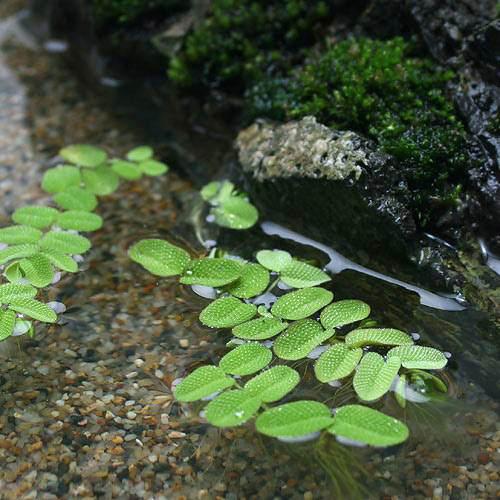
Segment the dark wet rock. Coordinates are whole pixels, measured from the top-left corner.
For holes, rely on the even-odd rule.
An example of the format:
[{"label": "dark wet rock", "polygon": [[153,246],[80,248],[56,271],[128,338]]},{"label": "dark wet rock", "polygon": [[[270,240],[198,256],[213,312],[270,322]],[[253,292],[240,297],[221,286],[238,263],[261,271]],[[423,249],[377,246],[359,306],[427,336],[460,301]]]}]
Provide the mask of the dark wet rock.
[{"label": "dark wet rock", "polygon": [[395,195],[396,191],[404,191],[404,183],[391,157],[377,151],[372,142],[350,131],[335,131],[317,122],[314,117],[306,117],[301,120],[281,124],[260,120],[239,133],[236,143],[242,169],[250,183],[250,189],[256,202],[273,215],[274,220],[281,218],[298,225],[320,228],[323,233],[322,238],[334,238],[339,242],[343,241],[346,248],[360,248],[373,255],[377,248],[389,254],[403,256],[407,247],[404,240],[415,233],[415,223],[410,213]]}]

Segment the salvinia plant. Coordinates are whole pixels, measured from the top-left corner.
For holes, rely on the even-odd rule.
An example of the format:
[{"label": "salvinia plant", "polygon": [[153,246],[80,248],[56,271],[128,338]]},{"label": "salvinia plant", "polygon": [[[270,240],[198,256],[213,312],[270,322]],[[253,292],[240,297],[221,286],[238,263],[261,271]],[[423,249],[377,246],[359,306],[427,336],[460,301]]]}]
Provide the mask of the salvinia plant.
[{"label": "salvinia plant", "polygon": [[[244,261],[212,252],[209,257],[193,259],[185,250],[161,239],[146,239],[134,244],[128,252],[131,258],[157,276],[179,276],[181,284],[216,288],[216,298],[201,311],[198,321],[210,328],[231,330],[233,338],[227,345],[232,348],[217,364],[198,367],[173,388],[176,399],[181,402],[209,401],[202,413],[208,422],[218,427],[237,426],[254,419],[255,427],[260,433],[285,440],[313,436],[321,432],[333,434],[341,440],[382,447],[399,444],[407,439],[409,431],[405,423],[372,407],[387,393],[393,392],[401,407],[408,401],[427,401],[433,390],[447,391],[446,385],[431,371],[444,369],[447,357],[435,348],[416,345],[412,336],[398,329],[375,327],[376,323],[369,318],[371,306],[360,300],[334,300],[334,293],[320,286],[330,281],[330,276],[317,267],[292,257],[288,252],[280,250],[261,250],[256,255],[256,262]],[[292,393],[301,381],[300,364],[312,362],[309,358],[314,358],[314,375],[320,383],[328,384],[329,397],[339,384],[351,382],[357,401],[332,408],[322,401],[297,399]],[[273,291],[279,296],[269,308],[260,303]]]},{"label": "salvinia plant", "polygon": [[121,178],[128,180],[138,180],[142,175],[155,176],[165,173],[169,167],[153,158],[153,150],[148,146],[141,146],[128,151],[126,160],[110,158],[104,150],[90,145],[72,145],[62,149],[59,155],[65,163],[49,169],[43,174],[42,189],[53,196],[51,206],[30,205],[19,208],[12,215],[13,225],[0,228],[0,341],[22,334],[34,335],[34,320],[47,323],[57,322],[57,314],[65,309],[61,303],[44,303],[35,299],[41,289],[57,282],[63,273],[76,273],[83,256],[91,247],[91,240],[80,234],[98,230],[103,224],[102,218],[93,212],[97,208],[99,196],[111,194],[118,188]]}]

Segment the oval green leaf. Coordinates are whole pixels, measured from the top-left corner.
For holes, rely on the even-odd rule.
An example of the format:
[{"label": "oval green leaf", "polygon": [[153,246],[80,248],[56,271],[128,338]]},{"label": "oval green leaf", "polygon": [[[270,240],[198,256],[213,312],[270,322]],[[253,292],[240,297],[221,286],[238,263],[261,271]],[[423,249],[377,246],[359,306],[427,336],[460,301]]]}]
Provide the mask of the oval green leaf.
[{"label": "oval green leaf", "polygon": [[326,383],[334,380],[338,380],[348,376],[352,373],[358,364],[363,354],[362,348],[357,348],[349,349],[345,344],[340,343],[334,345],[322,354],[316,362],[314,368],[316,378],[321,382]]},{"label": "oval green leaf", "polygon": [[53,249],[46,249],[39,252],[44,256],[57,268],[63,271],[73,273],[78,271],[78,265],[75,260],[71,257],[65,254],[60,252]]},{"label": "oval green leaf", "polygon": [[194,371],[184,379],[177,386],[174,391],[174,395],[177,400],[183,402],[192,402],[209,396],[217,392],[232,386],[235,382],[233,378],[227,376],[221,368],[214,366],[202,366]]},{"label": "oval green leaf", "polygon": [[330,276],[320,269],[309,264],[294,259],[282,268],[280,275],[280,279],[288,286],[296,288],[303,288],[315,286],[331,280]]},{"label": "oval green leaf", "polygon": [[199,318],[201,323],[212,328],[230,328],[253,318],[256,313],[256,306],[252,304],[247,304],[234,297],[224,297],[218,299],[211,303],[201,311]]},{"label": "oval green leaf", "polygon": [[83,183],[87,191],[99,196],[105,196],[114,192],[119,187],[119,177],[112,169],[107,166],[100,166],[94,169],[83,169],[81,173]]},{"label": "oval green leaf", "polygon": [[280,321],[278,318],[270,317],[261,317],[236,326],[232,330],[233,335],[242,339],[255,340],[262,340],[271,338],[285,330],[288,325],[288,323]]},{"label": "oval green leaf", "polygon": [[57,219],[57,225],[64,229],[89,232],[97,230],[101,228],[103,223],[102,219],[100,216],[90,212],[75,210],[70,210],[61,213]]},{"label": "oval green leaf", "polygon": [[148,176],[158,176],[168,172],[169,168],[166,164],[155,160],[147,160],[140,163],[139,167],[142,172],[143,173]]},{"label": "oval green leaf", "polygon": [[244,387],[248,391],[263,402],[273,402],[282,398],[296,387],[300,380],[300,376],[297,371],[287,366],[281,365],[269,369],[256,376],[247,382]]},{"label": "oval green leaf", "polygon": [[41,249],[46,250],[54,250],[61,253],[65,253],[73,255],[78,254],[82,254],[88,251],[91,246],[91,242],[87,238],[77,234],[63,231],[50,231],[44,235],[39,244]]},{"label": "oval green leaf", "polygon": [[13,284],[9,283],[7,284],[0,285],[0,303],[4,304],[8,304],[12,300],[18,298],[34,298],[38,293],[37,289],[30,285],[22,284]]},{"label": "oval green leaf", "polygon": [[321,309],[333,300],[333,293],[325,289],[313,287],[298,290],[286,294],[280,297],[273,305],[270,312],[275,316],[284,319],[293,320],[297,320],[305,318],[313,314]]},{"label": "oval green leaf", "polygon": [[401,366],[401,360],[395,356],[390,358],[386,362],[382,356],[374,352],[368,352],[363,357],[357,369],[353,379],[353,386],[360,399],[364,401],[375,401],[385,394],[390,388]]},{"label": "oval green leaf", "polygon": [[76,167],[64,165],[61,165],[48,170],[44,173],[41,186],[43,190],[49,193],[57,193],[65,190],[71,187],[78,187],[81,182],[80,170]]},{"label": "oval green leaf", "polygon": [[33,227],[21,225],[17,225],[13,226],[0,228],[0,242],[9,245],[15,245],[24,244],[35,243],[41,238],[43,233],[39,230]]},{"label": "oval green leaf", "polygon": [[55,312],[45,304],[34,299],[21,297],[10,300],[9,305],[10,309],[42,322],[53,323],[57,320],[57,316]]},{"label": "oval green leaf", "polygon": [[106,161],[107,155],[105,151],[92,145],[80,144],[74,144],[61,149],[59,153],[61,157],[73,164],[85,167],[97,167]]},{"label": "oval green leaf", "polygon": [[0,309],[0,342],[11,336],[14,330],[15,325],[16,321],[16,312],[9,310],[4,311]]},{"label": "oval green leaf", "polygon": [[179,282],[186,285],[198,285],[214,287],[219,287],[236,281],[241,275],[243,267],[241,263],[231,259],[219,258],[201,258],[203,259],[194,260],[187,266]]},{"label": "oval green leaf", "polygon": [[335,302],[326,307],[321,313],[320,318],[322,325],[326,328],[336,328],[365,319],[370,315],[370,306],[362,301],[349,299]]},{"label": "oval green leaf", "polygon": [[225,291],[236,297],[247,299],[259,295],[266,290],[269,283],[269,271],[259,264],[253,263],[246,263],[241,267],[239,279],[225,287]]},{"label": "oval green leaf", "polygon": [[15,223],[29,226],[40,229],[50,226],[54,223],[59,213],[56,209],[50,207],[40,206],[26,206],[18,209],[13,213],[12,218]]},{"label": "oval green leaf", "polygon": [[325,404],[314,401],[297,401],[288,403],[267,410],[256,419],[256,427],[258,431],[266,435],[274,437],[295,437],[304,435],[319,431],[329,426],[334,422],[329,408]]},{"label": "oval green leaf", "polygon": [[429,369],[441,369],[445,367],[447,363],[447,357],[440,351],[430,347],[412,345],[399,346],[392,349],[386,354],[388,358],[395,356],[401,360],[402,366],[408,369],[420,369],[424,370]]},{"label": "oval green leaf", "polygon": [[206,419],[210,423],[218,427],[229,427],[239,425],[249,420],[258,410],[262,402],[246,390],[230,390],[223,393],[209,403],[205,410]]},{"label": "oval green leaf", "polygon": [[272,271],[279,272],[292,262],[292,256],[288,252],[280,250],[262,250],[256,253],[256,257],[257,261],[263,266]]},{"label": "oval green leaf", "polygon": [[40,288],[47,286],[52,283],[54,276],[53,266],[48,258],[41,254],[36,254],[31,257],[23,259],[19,262],[20,267],[25,276],[33,286]]},{"label": "oval green leaf", "polygon": [[150,159],[153,155],[153,149],[149,146],[139,146],[129,151],[126,156],[129,161],[136,162],[141,162]]},{"label": "oval green leaf", "polygon": [[400,421],[369,407],[358,405],[347,405],[337,409],[333,423],[327,430],[332,434],[368,445],[384,447],[397,445],[405,441],[409,435],[408,427]]},{"label": "oval green leaf", "polygon": [[259,214],[256,208],[251,203],[240,197],[233,196],[222,202],[219,206],[213,208],[211,212],[215,217],[215,221],[219,226],[240,230],[247,229],[253,226],[257,222]]},{"label": "oval green leaf", "polygon": [[319,322],[311,319],[305,319],[293,323],[277,338],[274,344],[273,349],[275,353],[279,358],[287,360],[296,360],[304,358],[316,347],[329,338],[333,336],[335,332],[333,329],[329,330],[324,330],[321,326]]},{"label": "oval green leaf", "polygon": [[158,239],[146,239],[138,242],[129,249],[129,256],[135,262],[141,265],[146,269],[153,274],[164,277],[182,274],[190,261],[190,256],[185,250],[166,241]]},{"label": "oval green leaf", "polygon": [[68,210],[75,210],[91,212],[97,207],[97,199],[95,195],[89,191],[85,189],[77,187],[71,187],[56,194],[53,198],[56,204],[63,209]]},{"label": "oval green leaf", "polygon": [[10,246],[0,251],[0,265],[4,264],[14,259],[19,259],[29,257],[37,253],[38,251],[38,245],[34,244],[24,244],[20,245]]},{"label": "oval green leaf", "polygon": [[362,347],[368,345],[387,345],[391,346],[404,345],[409,345],[413,344],[413,339],[406,333],[396,329],[386,328],[367,328],[365,329],[359,329],[351,331],[346,336],[345,341],[348,347]]},{"label": "oval green leaf", "polygon": [[256,343],[248,343],[237,347],[222,357],[219,363],[220,367],[225,373],[242,376],[253,374],[268,365],[272,358],[272,352],[268,348]]},{"label": "oval green leaf", "polygon": [[141,178],[142,172],[136,164],[128,161],[120,160],[115,160],[112,164],[111,168],[117,175],[127,180],[136,180]]}]

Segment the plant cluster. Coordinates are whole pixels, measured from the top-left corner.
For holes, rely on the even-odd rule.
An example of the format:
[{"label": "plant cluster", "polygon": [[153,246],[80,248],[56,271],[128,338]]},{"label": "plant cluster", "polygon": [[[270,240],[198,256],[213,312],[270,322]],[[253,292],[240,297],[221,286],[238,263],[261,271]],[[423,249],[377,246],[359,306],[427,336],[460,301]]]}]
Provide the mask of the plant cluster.
[{"label": "plant cluster", "polygon": [[456,114],[453,104],[446,94],[446,84],[453,76],[452,72],[438,69],[430,59],[412,56],[412,44],[400,38],[383,41],[359,38],[346,40],[336,44],[295,72],[284,76],[262,80],[249,93],[251,115],[283,119],[300,118],[312,114],[322,123],[336,128],[354,130],[375,139],[384,150],[398,159],[411,191],[416,193],[415,206],[419,210],[428,203],[430,197],[446,198],[446,194],[454,190],[457,183],[463,182],[468,166],[465,129]]},{"label": "plant cluster", "polygon": [[[315,377],[322,383],[351,380],[354,390],[361,403],[374,403],[392,389],[402,407],[407,401],[428,400],[433,391],[446,391],[446,387],[439,378],[427,371],[443,369],[448,361],[445,355],[436,349],[415,344],[411,336],[397,329],[374,327],[368,304],[358,300],[333,301],[334,293],[320,286],[330,280],[329,275],[315,266],[292,257],[288,252],[280,250],[261,250],[256,255],[256,263],[213,254],[209,257],[192,259],[185,250],[161,239],[147,239],[134,244],[129,251],[130,258],[157,276],[180,276],[180,284],[216,287],[219,296],[202,310],[199,316],[200,323],[210,328],[231,330],[234,339],[227,344],[233,347],[217,364],[198,367],[175,387],[174,395],[181,403],[210,399],[204,410],[206,420],[219,428],[240,425],[255,417],[255,426],[258,431],[269,436],[287,439],[324,431],[340,438],[375,446],[389,446],[401,443],[408,437],[409,430],[404,423],[364,404],[349,404],[332,409],[322,402],[311,400],[290,400],[290,393],[301,382],[297,362],[309,358],[312,352],[321,352],[314,364]],[[278,284],[292,290],[280,295],[270,308],[258,304],[260,295],[275,291]],[[289,398],[287,402],[273,406],[285,397]]]},{"label": "plant cluster", "polygon": [[258,81],[266,75],[289,68],[293,62],[301,61],[304,55],[304,48],[312,46],[319,37],[320,30],[332,17],[332,7],[325,0],[213,0],[210,14],[187,38],[181,53],[170,61],[168,73],[171,79],[181,85],[201,84],[209,87],[216,86],[236,86],[243,90],[247,85]]},{"label": "plant cluster", "polygon": [[210,215],[210,219],[220,226],[235,229],[247,229],[255,225],[259,216],[257,209],[250,203],[246,194],[236,191],[234,184],[226,180],[222,182],[216,181],[207,184],[201,191],[202,198],[211,205]]},{"label": "plant cluster", "polygon": [[[0,269],[2,273],[0,284],[0,342],[13,335],[34,334],[32,319],[51,324],[57,321],[56,311],[65,309],[59,304],[46,304],[35,299],[40,289],[59,281],[62,272],[74,273],[78,271],[78,263],[91,246],[90,240],[78,233],[95,231],[102,226],[102,218],[93,212],[98,204],[97,196],[110,194],[118,188],[120,179],[135,180],[144,175],[154,176],[163,174],[169,167],[153,158],[153,150],[147,146],[141,146],[130,151],[126,160],[109,159],[105,151],[90,145],[72,145],[62,149],[59,154],[67,163],[47,170],[43,175],[42,188],[53,196],[53,202],[57,207],[32,205],[19,208],[12,215],[14,225],[0,228]],[[4,279],[10,282],[1,284]]]}]

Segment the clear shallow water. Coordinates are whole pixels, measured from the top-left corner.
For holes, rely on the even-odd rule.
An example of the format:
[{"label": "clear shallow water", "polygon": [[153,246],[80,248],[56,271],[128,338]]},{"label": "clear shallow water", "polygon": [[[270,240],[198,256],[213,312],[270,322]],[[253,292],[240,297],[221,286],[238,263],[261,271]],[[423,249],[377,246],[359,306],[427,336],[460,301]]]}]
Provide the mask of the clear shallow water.
[{"label": "clear shallow water", "polygon": [[[94,247],[86,260],[84,273],[63,279],[47,297],[67,304],[66,325],[40,332],[38,339],[3,347],[0,381],[0,456],[4,465],[0,474],[0,494],[10,499],[34,494],[59,497],[186,498],[350,498],[353,484],[339,497],[319,463],[341,470],[343,464],[353,471],[355,458],[364,465],[369,496],[486,498],[498,466],[497,406],[491,396],[499,395],[496,376],[498,339],[488,318],[474,310],[449,311],[421,304],[421,295],[347,262],[331,247],[327,252],[310,241],[291,241],[257,230],[247,234],[219,234],[215,226],[192,226],[191,209],[195,200],[192,185],[171,174],[161,181],[145,180],[127,185],[104,201],[99,211],[106,221],[103,230],[93,236]],[[407,409],[414,437],[406,446],[382,451],[340,447],[330,440],[291,445],[258,437],[250,426],[221,432],[203,423],[197,405],[179,405],[173,401],[170,390],[172,382],[202,364],[218,361],[230,336],[201,327],[196,316],[208,301],[172,280],[158,280],[130,262],[125,253],[131,244],[142,237],[164,237],[184,246],[194,254],[205,251],[196,236],[219,241],[230,253],[250,256],[258,247],[285,248],[302,257],[313,258],[336,273],[330,286],[338,299],[357,297],[370,303],[378,322],[420,334],[423,340],[452,353],[448,376],[452,399],[443,405]],[[7,118],[23,138],[0,162],[0,169],[11,166],[26,172],[23,190],[1,192],[10,207],[44,198],[38,188],[39,174],[31,167],[49,159],[64,143],[87,141],[100,144],[119,154],[149,138],[108,112],[104,103],[82,88],[57,57],[10,41],[2,49],[7,78],[0,83],[5,98],[23,94],[24,100],[13,109],[18,121]],[[299,365],[306,381],[293,396],[327,400],[333,407],[354,398],[348,385],[341,391],[315,384],[308,361]],[[382,404],[387,412],[399,412],[390,396]],[[12,145],[12,134],[1,137]],[[440,297],[449,305],[456,302]]]}]

